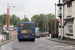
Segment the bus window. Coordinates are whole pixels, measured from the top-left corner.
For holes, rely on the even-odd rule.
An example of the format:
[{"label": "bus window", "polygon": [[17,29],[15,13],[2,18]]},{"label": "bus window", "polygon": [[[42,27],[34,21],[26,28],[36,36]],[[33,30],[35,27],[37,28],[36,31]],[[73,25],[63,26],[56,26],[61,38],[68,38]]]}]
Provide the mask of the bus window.
[{"label": "bus window", "polygon": [[34,28],[34,24],[30,23],[25,23],[27,24],[20,24],[19,27],[21,29],[33,29]]}]

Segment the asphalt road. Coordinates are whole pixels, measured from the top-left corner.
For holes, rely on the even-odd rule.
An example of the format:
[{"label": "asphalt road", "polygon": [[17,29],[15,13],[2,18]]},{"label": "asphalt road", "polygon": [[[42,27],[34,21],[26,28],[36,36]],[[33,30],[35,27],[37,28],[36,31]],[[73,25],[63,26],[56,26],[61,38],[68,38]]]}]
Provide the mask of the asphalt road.
[{"label": "asphalt road", "polygon": [[0,46],[0,50],[75,50],[75,45],[68,44],[56,42],[48,40],[45,38],[36,38],[35,42],[29,41],[20,41],[20,42],[17,40],[11,42],[2,46]]}]

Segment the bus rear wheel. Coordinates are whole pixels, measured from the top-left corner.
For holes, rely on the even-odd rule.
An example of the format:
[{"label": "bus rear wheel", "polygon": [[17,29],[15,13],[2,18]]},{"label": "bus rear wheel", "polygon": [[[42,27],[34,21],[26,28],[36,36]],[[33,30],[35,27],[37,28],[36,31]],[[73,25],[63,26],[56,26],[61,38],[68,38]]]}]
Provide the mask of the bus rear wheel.
[{"label": "bus rear wheel", "polygon": [[35,41],[35,39],[32,39],[32,41]]},{"label": "bus rear wheel", "polygon": [[18,41],[21,41],[21,39],[18,39]]}]

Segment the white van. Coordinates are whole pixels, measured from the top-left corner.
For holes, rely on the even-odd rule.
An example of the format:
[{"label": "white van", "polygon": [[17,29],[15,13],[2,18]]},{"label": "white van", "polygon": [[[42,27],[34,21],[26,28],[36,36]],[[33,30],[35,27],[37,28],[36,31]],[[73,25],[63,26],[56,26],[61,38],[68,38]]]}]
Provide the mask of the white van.
[{"label": "white van", "polygon": [[35,28],[35,33],[39,33],[39,28]]},{"label": "white van", "polygon": [[[6,35],[7,30],[7,26],[5,24],[3,27],[3,31]],[[14,30],[14,26],[9,26],[9,31],[13,31]]]}]

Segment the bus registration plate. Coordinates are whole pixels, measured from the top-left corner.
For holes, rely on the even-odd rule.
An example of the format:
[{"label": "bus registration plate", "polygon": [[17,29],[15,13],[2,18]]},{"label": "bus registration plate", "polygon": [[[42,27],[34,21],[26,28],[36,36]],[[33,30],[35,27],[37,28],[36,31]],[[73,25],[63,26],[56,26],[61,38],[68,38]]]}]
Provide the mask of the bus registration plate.
[{"label": "bus registration plate", "polygon": [[24,36],[24,38],[28,38],[28,36]]}]

